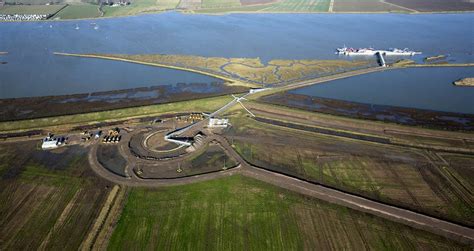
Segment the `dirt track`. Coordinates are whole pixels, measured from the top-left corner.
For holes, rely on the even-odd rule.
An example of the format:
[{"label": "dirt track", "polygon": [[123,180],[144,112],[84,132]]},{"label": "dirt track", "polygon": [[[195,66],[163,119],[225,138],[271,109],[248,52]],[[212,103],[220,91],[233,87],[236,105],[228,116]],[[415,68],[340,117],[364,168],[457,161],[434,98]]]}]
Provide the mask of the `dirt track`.
[{"label": "dirt track", "polygon": [[[214,179],[237,174],[241,174],[247,176],[290,190],[326,201],[344,206],[375,215],[387,219],[408,225],[415,228],[420,229],[444,236],[464,243],[468,243],[474,246],[474,230],[470,228],[462,226],[446,221],[407,210],[395,207],[350,194],[295,178],[280,174],[253,166],[245,161],[230,145],[221,135],[212,135],[211,138],[219,142],[228,154],[241,164],[237,167],[229,170],[194,176],[175,179],[140,179],[133,171],[133,166],[127,166],[127,171],[130,176],[129,178],[123,178],[108,171],[99,164],[96,157],[97,145],[92,146],[89,153],[89,161],[92,168],[98,175],[110,181],[127,186],[138,186],[155,187],[179,185],[187,184]],[[127,158],[134,158],[131,154],[127,153]]]}]

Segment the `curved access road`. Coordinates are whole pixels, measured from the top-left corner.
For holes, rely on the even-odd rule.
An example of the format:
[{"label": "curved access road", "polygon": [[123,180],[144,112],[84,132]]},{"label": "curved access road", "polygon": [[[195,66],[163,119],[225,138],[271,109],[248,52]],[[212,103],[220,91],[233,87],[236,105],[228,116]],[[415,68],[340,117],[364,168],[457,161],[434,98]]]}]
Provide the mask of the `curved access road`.
[{"label": "curved access road", "polygon": [[[92,146],[89,153],[89,161],[92,168],[98,175],[112,182],[127,186],[157,187],[188,184],[198,182],[220,178],[237,174],[241,174],[253,178],[302,194],[364,212],[430,232],[474,246],[474,229],[429,216],[408,210],[396,207],[330,188],[312,183],[299,179],[256,167],[244,160],[230,145],[224,137],[215,134],[210,136],[214,140],[218,141],[228,155],[240,163],[237,167],[228,170],[182,178],[170,179],[142,179],[135,174],[131,165],[127,166],[127,173],[131,176],[127,178],[116,175],[103,168],[98,162],[96,157],[97,145]],[[126,154],[125,158],[134,158],[130,155]]]}]

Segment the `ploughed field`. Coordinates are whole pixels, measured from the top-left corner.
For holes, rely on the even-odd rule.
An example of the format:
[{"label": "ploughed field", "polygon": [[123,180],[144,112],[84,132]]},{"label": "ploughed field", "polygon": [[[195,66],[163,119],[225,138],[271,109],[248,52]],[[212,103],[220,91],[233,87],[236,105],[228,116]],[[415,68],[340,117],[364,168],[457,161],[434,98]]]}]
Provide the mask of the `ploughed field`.
[{"label": "ploughed field", "polygon": [[[87,162],[87,149],[75,146],[48,151],[39,150],[37,141],[0,144],[0,215],[0,248],[5,250],[40,249],[52,250],[61,249],[72,250],[94,246],[103,248],[128,250],[141,249],[182,249],[205,250],[240,249],[260,250],[265,249],[303,249],[307,248],[336,249],[354,249],[362,247],[373,249],[426,249],[469,248],[439,236],[370,215],[308,197],[249,178],[238,175],[194,184],[162,188],[131,188],[115,197],[117,187],[95,176]],[[218,164],[222,162],[220,155],[216,149],[209,149],[191,162],[199,166],[207,164]]]},{"label": "ploughed field", "polygon": [[38,149],[38,141],[14,143],[0,143],[0,250],[35,250],[40,247],[46,250],[77,250],[88,235],[91,226],[97,217],[110,189],[110,183],[96,177],[89,167],[87,159],[87,150],[80,147],[70,147],[56,150],[51,152]]},{"label": "ploughed field", "polygon": [[[459,155],[433,152],[384,144],[377,144],[369,142],[318,134],[302,129],[294,129],[284,126],[277,126],[248,118],[240,113],[236,113],[231,118],[232,127],[226,136],[240,155],[249,162],[257,166],[294,176],[377,200],[472,226],[474,225],[472,220],[473,208],[472,182],[474,175],[470,169],[474,164],[474,158],[469,155]],[[440,159],[445,161],[440,165]]]},{"label": "ploughed field", "polygon": [[181,250],[185,249],[202,250],[252,250],[353,249],[392,249],[401,250],[462,248],[449,240],[396,223],[346,208],[301,195],[249,178],[238,175],[189,185],[155,189],[145,188],[133,188],[130,192],[118,223],[110,241],[109,250],[139,250],[164,249]]}]

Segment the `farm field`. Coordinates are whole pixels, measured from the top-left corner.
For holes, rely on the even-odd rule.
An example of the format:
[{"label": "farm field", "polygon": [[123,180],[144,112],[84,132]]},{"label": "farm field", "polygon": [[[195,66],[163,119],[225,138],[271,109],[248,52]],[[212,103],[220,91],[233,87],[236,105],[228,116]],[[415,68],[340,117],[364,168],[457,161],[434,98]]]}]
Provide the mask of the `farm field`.
[{"label": "farm field", "polygon": [[238,0],[202,0],[201,5],[202,8],[228,8],[237,7],[241,5],[240,1]]},{"label": "farm field", "polygon": [[398,5],[407,8],[413,9],[417,11],[424,12],[450,11],[474,11],[474,4],[472,1],[458,0],[452,0],[448,1],[444,0],[386,0],[386,2]]},{"label": "farm field", "polygon": [[[472,195],[468,192],[471,188],[467,185],[460,189],[459,182],[463,184],[469,184],[464,171],[453,166],[447,166],[442,169],[431,164],[430,155],[424,151],[370,143],[334,137],[283,127],[274,126],[248,118],[238,113],[230,117],[233,127],[226,136],[236,149],[246,160],[255,165],[287,174],[292,175],[381,201],[424,212],[436,216],[456,221],[474,225],[470,216],[473,212]],[[467,158],[462,163],[473,166],[474,158]],[[451,176],[457,177],[458,181],[444,178]]]},{"label": "farm field", "polygon": [[198,13],[207,14],[215,14],[230,13],[237,12],[235,13],[244,12],[250,12],[248,13],[255,12],[259,12],[263,9],[269,6],[270,5],[246,5],[248,6],[243,6],[230,8],[224,7],[226,8],[215,8],[203,9],[193,10],[193,14],[194,13],[200,14]]},{"label": "farm field", "polygon": [[337,249],[356,249],[362,247],[379,250],[384,249],[400,250],[462,248],[455,243],[437,236],[349,209],[310,198],[243,176],[232,176],[220,179],[188,185],[156,189],[142,188],[133,188],[130,192],[117,226],[109,243],[109,250],[162,250],[166,249],[177,250],[191,249],[196,250],[268,250]]},{"label": "farm field", "polygon": [[111,184],[95,176],[88,166],[86,150],[78,147],[71,147],[67,149],[59,149],[53,152],[48,152],[36,149],[38,141],[15,143],[0,143],[0,250],[35,250],[39,249],[50,250],[77,250],[87,235],[90,227],[94,222],[110,189],[107,189]]},{"label": "farm field", "polygon": [[328,12],[330,0],[283,0],[277,2],[266,8],[262,9],[263,12]]},{"label": "farm field", "polygon": [[93,18],[100,17],[101,15],[98,9],[100,7],[97,5],[93,5],[86,4],[82,5],[69,5],[65,8],[52,17],[52,19],[72,19],[89,18]]},{"label": "farm field", "polygon": [[0,14],[10,15],[19,14],[29,14],[48,15],[52,15],[59,11],[66,6],[64,5],[10,5],[6,6],[2,7],[4,8],[0,8]]},{"label": "farm field", "polygon": [[108,17],[130,15],[134,15],[142,13],[155,12],[172,9],[176,8],[180,0],[137,0],[135,1],[131,1],[131,4],[126,6],[119,7],[103,6],[104,16]]},{"label": "farm field", "polygon": [[[181,1],[177,0],[134,0],[130,5],[118,7],[103,6],[102,10],[105,17],[112,17],[134,15],[146,13],[155,13],[170,10],[178,10],[188,13],[197,13],[222,14],[235,12],[254,13],[252,12],[275,13],[298,13],[343,12],[360,13],[371,12],[434,12],[457,11],[474,11],[474,3],[461,0],[457,0],[448,2],[441,0],[432,0],[426,1],[418,0],[414,1],[408,0],[350,0],[324,0],[185,0]],[[78,0],[66,1],[69,5],[54,18],[67,19],[95,18],[103,16],[98,10],[98,6],[91,2],[82,2]],[[0,14],[34,14],[39,14],[52,11],[55,5],[47,6],[45,4],[51,2],[46,0],[7,0],[6,3],[21,3],[26,5],[6,6],[0,10]],[[31,13],[33,10],[38,12]],[[58,3],[67,3],[61,1]]]},{"label": "farm field", "polygon": [[333,11],[336,12],[400,12],[404,11],[405,12],[409,10],[400,7],[383,2],[379,0],[334,0],[334,4]]}]

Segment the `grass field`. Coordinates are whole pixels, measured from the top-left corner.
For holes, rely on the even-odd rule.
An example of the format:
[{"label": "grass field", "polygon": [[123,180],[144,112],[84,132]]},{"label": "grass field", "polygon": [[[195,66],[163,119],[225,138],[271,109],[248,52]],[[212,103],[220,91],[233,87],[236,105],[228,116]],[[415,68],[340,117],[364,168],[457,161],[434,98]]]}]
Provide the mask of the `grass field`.
[{"label": "grass field", "polygon": [[118,16],[139,14],[140,13],[155,12],[172,9],[176,8],[180,0],[135,0],[137,1],[132,1],[130,5],[121,7],[117,7],[103,6],[103,10],[106,17]]},{"label": "grass field", "polygon": [[201,7],[204,8],[229,8],[241,6],[241,4],[239,0],[202,0]]},{"label": "grass field", "polygon": [[313,249],[320,250],[349,250],[354,249],[399,250],[462,248],[456,244],[434,235],[342,207],[306,197],[256,180],[240,176],[232,176],[226,178],[189,185],[157,189],[135,188],[131,191],[109,245],[108,250],[305,250]]},{"label": "grass field", "polygon": [[194,10],[193,13],[214,14],[227,13],[238,12],[258,12],[265,8],[269,6],[270,5],[253,5],[249,6],[245,6],[228,8],[229,7],[221,8],[213,8]]},{"label": "grass field", "polygon": [[86,113],[82,114],[59,116],[55,117],[35,119],[14,121],[10,122],[0,122],[0,131],[22,130],[26,130],[35,128],[54,127],[65,129],[68,125],[92,123],[117,120],[123,119],[157,115],[169,113],[196,111],[215,111],[233,98],[229,96],[221,96],[217,97],[164,104],[118,109],[109,111]]},{"label": "grass field", "polygon": [[17,14],[31,14],[46,15],[50,15],[54,14],[63,8],[64,8],[65,5],[17,5],[12,5],[10,6],[5,6],[2,8],[0,8],[0,14],[12,15]]},{"label": "grass field", "polygon": [[69,5],[64,9],[59,12],[54,16],[53,15],[52,19],[72,19],[89,18],[93,18],[100,17],[101,15],[98,9],[99,5],[93,5],[85,4],[83,5]]},{"label": "grass field", "polygon": [[[233,128],[229,133],[228,139],[232,142],[236,150],[248,161],[256,165],[297,176],[381,201],[407,207],[434,215],[474,225],[471,216],[474,212],[472,203],[473,199],[466,184],[467,189],[458,184],[469,183],[468,178],[463,170],[452,166],[446,166],[444,171],[430,163],[424,151],[380,145],[333,137],[261,123],[235,114],[231,119]],[[474,165],[474,158],[463,160],[464,165]],[[450,175],[455,178],[449,179]]]},{"label": "grass field", "polygon": [[0,250],[36,250],[41,247],[45,250],[77,250],[88,232],[90,226],[94,221],[108,192],[106,186],[111,184],[97,178],[88,167],[86,150],[74,147],[53,152],[48,152],[37,149],[37,142],[29,142],[0,144]]},{"label": "grass field", "polygon": [[379,0],[335,0],[333,10],[336,12],[399,12],[404,11],[404,12],[408,11],[408,10],[383,2]]},{"label": "grass field", "polygon": [[273,4],[269,7],[262,9],[262,11],[267,12],[328,12],[330,0],[283,0]]}]

